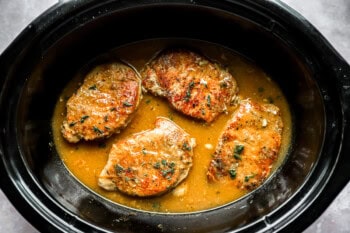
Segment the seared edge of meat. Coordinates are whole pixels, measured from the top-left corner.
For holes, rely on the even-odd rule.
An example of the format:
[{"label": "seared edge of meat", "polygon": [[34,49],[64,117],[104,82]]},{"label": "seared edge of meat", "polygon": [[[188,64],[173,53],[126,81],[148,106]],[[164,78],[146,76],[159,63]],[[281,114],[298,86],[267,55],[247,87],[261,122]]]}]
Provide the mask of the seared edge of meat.
[{"label": "seared edge of meat", "polygon": [[242,100],[237,110],[233,113],[232,117],[228,122],[219,140],[217,147],[210,164],[207,174],[209,181],[218,181],[222,179],[230,179],[238,187],[243,189],[252,190],[261,184],[269,175],[272,167],[278,156],[281,144],[283,124],[280,114],[280,110],[277,106],[270,104],[259,104],[249,100]]},{"label": "seared edge of meat", "polygon": [[186,115],[209,122],[211,122],[221,113],[227,111],[227,106],[230,105],[238,91],[237,83],[231,74],[218,64],[210,61],[204,57],[191,51],[182,49],[174,49],[164,51],[148,63],[141,71],[142,80],[142,84],[145,89],[155,95],[167,98],[173,107]]},{"label": "seared edge of meat", "polygon": [[67,110],[66,116],[61,128],[62,134],[68,142],[75,143],[83,139],[87,141],[102,138],[106,138],[117,132],[128,124],[133,114],[136,110],[142,97],[141,84],[141,79],[138,73],[130,67],[121,63],[116,62],[114,63],[100,65],[96,67],[86,75],[83,83],[80,87],[69,99],[66,104]]},{"label": "seared edge of meat", "polygon": [[118,141],[113,145],[106,165],[100,174],[98,181],[99,186],[110,191],[118,190],[129,195],[142,197],[159,195],[168,191],[176,186],[187,177],[189,171],[192,166],[193,149],[196,145],[195,139],[193,138],[181,128],[173,122],[163,117],[158,117],[155,123],[155,128],[138,133],[124,139]]}]

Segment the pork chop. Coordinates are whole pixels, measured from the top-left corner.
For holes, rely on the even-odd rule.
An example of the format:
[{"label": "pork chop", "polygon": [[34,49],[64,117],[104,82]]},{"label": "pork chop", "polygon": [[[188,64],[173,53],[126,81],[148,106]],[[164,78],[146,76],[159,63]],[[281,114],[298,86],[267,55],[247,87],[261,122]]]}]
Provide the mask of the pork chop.
[{"label": "pork chop", "polygon": [[108,137],[117,132],[128,124],[133,112],[137,109],[139,102],[142,97],[141,86],[141,80],[137,73],[130,67],[120,63],[112,63],[98,66],[90,72],[87,75],[79,89],[70,97],[66,104],[67,110],[67,114],[61,128],[63,137],[73,144],[81,140],[91,140]]},{"label": "pork chop", "polygon": [[124,139],[118,141],[112,146],[107,163],[102,171],[98,180],[98,185],[103,188],[110,191],[118,190],[129,195],[141,197],[159,195],[173,188],[187,177],[189,171],[192,165],[193,149],[196,146],[195,139],[190,137],[185,131],[173,122],[163,117],[158,117],[155,123],[155,128],[138,133]]},{"label": "pork chop", "polygon": [[278,106],[270,104],[259,104],[250,100],[242,100],[238,109],[233,113],[232,117],[228,122],[220,137],[214,156],[210,164],[207,174],[208,179],[212,181],[218,181],[224,179],[229,179],[238,187],[242,189],[252,190],[261,184],[269,175],[273,164],[277,159],[281,143],[281,138],[283,125]]},{"label": "pork chop", "polygon": [[200,55],[188,50],[180,49],[175,49],[171,50],[167,50],[161,53],[141,70],[141,75],[143,80],[142,84],[145,89],[155,95],[167,98],[170,103],[173,107],[186,115],[209,122],[211,122],[221,113],[226,111],[228,106],[234,98],[238,90],[236,81],[229,72],[224,69],[217,64],[212,62]]}]

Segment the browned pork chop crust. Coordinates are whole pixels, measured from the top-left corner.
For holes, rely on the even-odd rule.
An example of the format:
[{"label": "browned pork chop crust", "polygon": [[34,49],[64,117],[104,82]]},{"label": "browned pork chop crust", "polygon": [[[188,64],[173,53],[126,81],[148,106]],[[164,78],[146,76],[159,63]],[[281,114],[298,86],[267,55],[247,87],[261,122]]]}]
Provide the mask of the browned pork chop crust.
[{"label": "browned pork chop crust", "polygon": [[141,197],[159,195],[173,188],[187,177],[189,171],[192,165],[193,149],[195,146],[195,139],[190,137],[184,130],[171,121],[162,117],[158,117],[155,123],[154,129],[141,132],[124,139],[118,141],[112,146],[107,163],[102,171],[98,180],[98,185],[109,191],[118,190],[129,195]]},{"label": "browned pork chop crust", "polygon": [[145,67],[141,72],[143,88],[155,95],[166,97],[173,107],[186,115],[209,122],[211,122],[221,113],[226,111],[229,104],[230,104],[238,90],[236,82],[230,73],[218,65],[191,51],[177,49],[179,50],[168,50],[163,52],[148,64]]},{"label": "browned pork chop crust", "polygon": [[270,104],[259,104],[249,100],[242,100],[239,107],[234,113],[232,117],[227,124],[219,139],[218,145],[215,152],[214,157],[211,162],[207,173],[208,179],[214,181],[218,181],[222,179],[229,179],[240,188],[250,190],[254,189],[264,181],[270,173],[272,166],[278,155],[281,143],[281,138],[283,125],[278,106]]},{"label": "browned pork chop crust", "polygon": [[112,63],[98,66],[89,73],[87,75],[81,87],[70,98],[67,102],[67,114],[62,126],[62,135],[70,142],[75,143],[81,140],[91,140],[108,137],[117,132],[122,128],[126,126],[129,121],[132,114],[137,108],[141,98],[141,81],[138,75],[132,68],[120,63]]}]

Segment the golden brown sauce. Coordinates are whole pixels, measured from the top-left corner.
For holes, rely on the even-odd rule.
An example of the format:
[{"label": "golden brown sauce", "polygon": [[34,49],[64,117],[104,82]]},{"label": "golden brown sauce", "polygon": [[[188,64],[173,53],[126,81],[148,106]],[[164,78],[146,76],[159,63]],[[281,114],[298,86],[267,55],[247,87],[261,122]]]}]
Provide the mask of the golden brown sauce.
[{"label": "golden brown sauce", "polygon": [[[216,207],[233,201],[245,195],[246,191],[237,188],[223,183],[208,183],[206,174],[208,166],[214,152],[220,134],[235,108],[229,108],[228,114],[222,114],[211,124],[207,124],[194,120],[175,111],[170,106],[164,99],[145,94],[131,123],[120,133],[106,140],[97,142],[83,142],[76,144],[69,144],[61,135],[60,128],[64,118],[66,101],[78,87],[82,80],[82,75],[80,74],[68,84],[61,94],[53,115],[52,123],[55,146],[68,170],[83,184],[104,197],[114,202],[138,209],[161,212],[192,212]],[[196,139],[197,145],[194,150],[193,166],[186,179],[172,191],[159,197],[145,198],[137,198],[124,195],[116,191],[112,192],[105,191],[97,185],[97,178],[106,163],[111,146],[114,141],[140,131],[153,128],[157,116],[168,117]],[[257,66],[240,55],[224,48],[202,42],[193,42],[199,50],[210,58],[226,66],[237,81],[239,89],[239,95],[243,98],[250,98],[258,102],[272,102],[280,108],[284,125],[281,148],[279,158],[275,165],[275,168],[279,166],[287,153],[291,140],[291,116],[287,102],[279,87]],[[114,50],[107,56],[121,58],[138,70],[158,51],[168,45],[169,41],[165,40],[149,41],[137,43]]]}]

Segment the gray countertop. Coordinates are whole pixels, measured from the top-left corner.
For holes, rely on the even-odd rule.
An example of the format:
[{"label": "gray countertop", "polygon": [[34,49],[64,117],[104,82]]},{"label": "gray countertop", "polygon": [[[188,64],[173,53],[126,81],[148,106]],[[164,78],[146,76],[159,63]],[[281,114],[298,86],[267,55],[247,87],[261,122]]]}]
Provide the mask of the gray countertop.
[{"label": "gray countertop", "polygon": [[[282,0],[296,10],[313,24],[330,42],[339,53],[350,63],[350,0]],[[0,0],[0,54],[20,32],[27,25],[36,17],[51,6],[57,2],[57,0],[14,0],[8,1],[4,0]],[[350,182],[347,185],[321,216],[310,226],[303,232],[307,233],[326,233],[330,232],[345,233],[350,233]],[[0,190],[0,232],[33,233],[37,232],[17,211]]]}]

